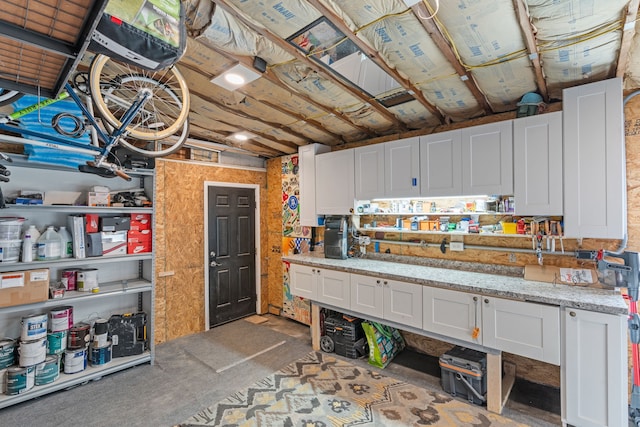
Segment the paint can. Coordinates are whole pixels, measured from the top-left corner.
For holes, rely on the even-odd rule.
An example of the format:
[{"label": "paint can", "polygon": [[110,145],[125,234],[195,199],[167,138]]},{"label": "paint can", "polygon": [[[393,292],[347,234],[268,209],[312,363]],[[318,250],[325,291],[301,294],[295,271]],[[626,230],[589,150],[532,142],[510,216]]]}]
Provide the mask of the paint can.
[{"label": "paint can", "polygon": [[105,347],[108,342],[108,319],[97,319],[94,324],[93,338],[92,347]]},{"label": "paint can", "polygon": [[57,332],[49,332],[47,335],[47,354],[52,355],[62,354],[67,347],[67,331],[61,331]]},{"label": "paint can", "polygon": [[29,367],[13,367],[7,368],[6,375],[6,383],[5,394],[10,395],[17,395],[25,392],[33,388],[35,381],[35,369],[34,365]]},{"label": "paint can", "polygon": [[107,345],[100,347],[91,347],[90,352],[90,360],[92,366],[97,366],[106,364],[110,362],[112,357],[112,347],[111,342],[107,342]]},{"label": "paint can", "polygon": [[35,384],[36,386],[48,384],[53,382],[59,378],[60,370],[60,359],[59,355],[50,355],[46,357],[45,362],[36,365],[35,372]]},{"label": "paint can", "polygon": [[21,323],[22,324],[21,337],[20,335],[21,340],[28,341],[39,339],[45,337],[46,339],[47,331],[47,314],[39,314],[23,317]]},{"label": "paint can", "polygon": [[82,269],[77,272],[77,279],[76,284],[78,292],[79,291],[89,292],[93,289],[99,287],[98,282],[98,269],[94,268],[88,269]]},{"label": "paint can", "polygon": [[48,330],[51,332],[56,332],[69,330],[73,325],[73,306],[62,306],[53,308],[49,313],[49,317]]},{"label": "paint can", "polygon": [[71,374],[81,372],[85,370],[87,366],[87,351],[86,346],[85,348],[75,349],[68,349],[65,351],[64,366],[64,374]]},{"label": "paint can", "polygon": [[61,271],[61,278],[63,279],[67,279],[67,286],[66,290],[71,291],[75,291],[77,288],[77,275],[78,269],[66,269]]},{"label": "paint can", "polygon": [[47,341],[46,337],[41,339],[29,341],[23,341],[21,340],[17,349],[18,355],[19,366],[22,367],[34,366],[45,361],[46,357]]},{"label": "paint can", "polygon": [[0,393],[5,393],[6,389],[7,370],[6,368],[0,370]]},{"label": "paint can", "polygon": [[14,364],[15,360],[15,350],[16,344],[15,340],[8,338],[2,338],[0,341],[0,369],[4,369]]},{"label": "paint can", "polygon": [[86,323],[80,323],[73,326],[68,332],[67,349],[72,349],[85,348],[89,344],[90,340],[90,325]]}]

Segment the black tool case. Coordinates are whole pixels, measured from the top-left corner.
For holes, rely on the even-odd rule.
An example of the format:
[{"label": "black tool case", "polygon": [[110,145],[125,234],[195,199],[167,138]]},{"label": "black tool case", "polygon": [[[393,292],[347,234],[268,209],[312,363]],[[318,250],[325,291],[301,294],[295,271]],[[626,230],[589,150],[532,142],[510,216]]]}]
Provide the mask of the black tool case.
[{"label": "black tool case", "polygon": [[[486,400],[485,398],[487,389],[486,368],[486,354],[479,351],[456,346],[441,356],[439,360],[439,364],[441,368],[441,380],[443,389],[449,394],[466,399],[470,402],[479,405],[483,405]],[[474,393],[471,388],[477,392]]]},{"label": "black tool case", "polygon": [[337,354],[345,357],[354,358],[358,358],[369,353],[368,352],[365,335],[361,325],[363,319],[351,318],[346,318],[342,316],[330,316],[325,319],[324,324],[324,335],[333,341],[333,351]]}]

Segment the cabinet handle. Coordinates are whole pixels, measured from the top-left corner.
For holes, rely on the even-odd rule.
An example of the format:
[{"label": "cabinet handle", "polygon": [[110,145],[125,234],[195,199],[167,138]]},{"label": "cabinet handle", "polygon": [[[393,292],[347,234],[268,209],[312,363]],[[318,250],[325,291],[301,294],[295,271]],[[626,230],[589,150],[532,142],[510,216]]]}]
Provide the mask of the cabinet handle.
[{"label": "cabinet handle", "polygon": [[383,282],[386,287],[387,285],[387,281],[385,281]]},{"label": "cabinet handle", "polygon": [[485,297],[484,302],[488,304],[489,303],[489,299],[487,297],[486,299]]},{"label": "cabinet handle", "polygon": [[569,314],[571,317],[576,317],[576,312],[572,311],[570,311]]},{"label": "cabinet handle", "polygon": [[417,186],[417,178],[412,178],[412,185],[413,187]]},{"label": "cabinet handle", "polygon": [[478,297],[476,296],[474,296],[473,299],[474,302],[477,302],[478,301]]},{"label": "cabinet handle", "polygon": [[382,282],[378,279],[377,281],[376,279],[376,283],[379,284]]},{"label": "cabinet handle", "polygon": [[314,269],[312,269],[312,273],[315,273],[317,271]]}]

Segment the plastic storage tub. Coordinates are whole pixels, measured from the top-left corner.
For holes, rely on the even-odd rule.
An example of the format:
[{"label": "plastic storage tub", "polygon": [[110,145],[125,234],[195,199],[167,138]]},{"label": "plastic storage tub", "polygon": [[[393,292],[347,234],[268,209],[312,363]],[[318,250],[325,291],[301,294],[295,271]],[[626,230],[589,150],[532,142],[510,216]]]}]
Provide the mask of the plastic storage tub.
[{"label": "plastic storage tub", "polygon": [[19,260],[22,244],[22,240],[18,239],[16,240],[0,240],[0,262],[5,263],[16,262],[20,261]]},{"label": "plastic storage tub", "polygon": [[17,240],[21,238],[21,229],[25,219],[17,217],[0,217],[0,240],[4,241],[9,240]]},{"label": "plastic storage tub", "polygon": [[463,398],[474,404],[480,405],[484,404],[487,389],[486,368],[486,354],[479,351],[456,346],[441,356],[439,360],[439,364],[441,368],[441,380],[443,389],[449,394]]}]

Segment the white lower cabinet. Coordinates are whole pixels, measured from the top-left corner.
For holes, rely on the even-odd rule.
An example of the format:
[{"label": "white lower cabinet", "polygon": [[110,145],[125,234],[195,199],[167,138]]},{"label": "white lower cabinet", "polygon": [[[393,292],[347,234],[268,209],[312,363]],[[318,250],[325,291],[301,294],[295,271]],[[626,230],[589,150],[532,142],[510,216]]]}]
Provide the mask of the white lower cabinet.
[{"label": "white lower cabinet", "polygon": [[383,279],[378,277],[355,274],[351,274],[351,310],[366,315],[373,316],[414,327],[421,328],[422,324],[422,286],[405,282]]},{"label": "white lower cabinet", "polygon": [[628,400],[627,343],[627,316],[600,313],[570,308],[565,308],[563,313],[564,321],[564,359],[562,377],[563,423],[583,427],[608,426],[626,426],[628,414],[627,410]]},{"label": "white lower cabinet", "polygon": [[510,300],[439,288],[423,287],[423,330],[519,355],[553,364],[560,365],[560,331],[559,308],[541,304]]},{"label": "white lower cabinet", "polygon": [[290,268],[290,274],[291,294],[341,308],[349,309],[350,305],[350,298],[349,273],[315,267],[292,264]]},{"label": "white lower cabinet", "polygon": [[493,297],[482,297],[482,323],[483,327],[482,340],[484,346],[496,349],[560,366],[560,307],[534,303],[516,301]]},{"label": "white lower cabinet", "polygon": [[423,292],[423,329],[430,332],[482,345],[482,329],[480,329],[478,336],[474,339],[473,334],[475,327],[481,327],[482,319],[480,304],[480,296],[468,293],[438,288],[424,287]]}]

